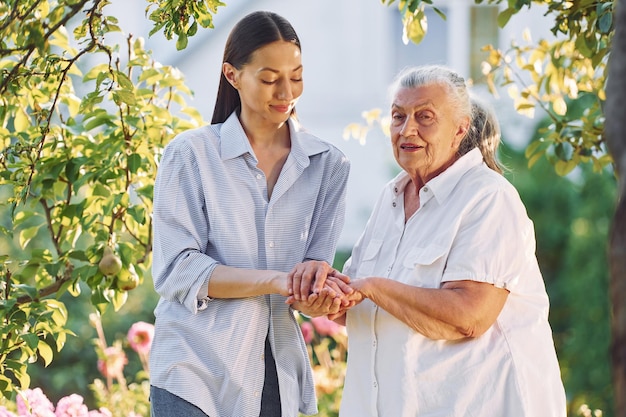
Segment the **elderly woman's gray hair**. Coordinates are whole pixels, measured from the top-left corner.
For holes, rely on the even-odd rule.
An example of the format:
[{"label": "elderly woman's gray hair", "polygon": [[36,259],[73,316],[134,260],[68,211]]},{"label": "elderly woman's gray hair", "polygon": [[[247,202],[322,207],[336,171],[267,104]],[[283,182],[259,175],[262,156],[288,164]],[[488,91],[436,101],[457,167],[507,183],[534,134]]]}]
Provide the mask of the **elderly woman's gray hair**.
[{"label": "elderly woman's gray hair", "polygon": [[406,88],[412,88],[431,85],[435,84],[444,86],[447,90],[452,105],[459,120],[466,117],[471,119],[472,110],[468,88],[463,77],[454,71],[444,66],[436,65],[424,65],[426,66],[412,67],[408,68],[400,72],[391,86],[389,91],[392,101],[399,90]]},{"label": "elderly woman's gray hair", "polygon": [[472,112],[472,122],[469,130],[465,138],[461,143],[458,152],[461,156],[477,146],[480,150],[487,166],[498,173],[502,174],[505,169],[497,159],[497,151],[500,144],[501,136],[500,126],[492,106],[476,96],[471,96]]}]

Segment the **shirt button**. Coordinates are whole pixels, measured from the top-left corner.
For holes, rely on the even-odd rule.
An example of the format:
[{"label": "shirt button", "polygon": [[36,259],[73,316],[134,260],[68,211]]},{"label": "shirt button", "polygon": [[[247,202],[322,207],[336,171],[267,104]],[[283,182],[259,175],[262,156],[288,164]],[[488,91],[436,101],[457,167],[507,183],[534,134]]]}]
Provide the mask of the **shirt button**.
[{"label": "shirt button", "polygon": [[272,248],[274,247],[274,242],[269,242],[269,247]]},{"label": "shirt button", "polygon": [[262,180],[262,175],[261,174],[257,174],[256,177],[256,178],[260,180],[261,178]]},{"label": "shirt button", "polygon": [[429,191],[430,190],[426,187],[423,188],[425,189],[423,189],[425,193],[428,193]]},{"label": "shirt button", "polygon": [[265,360],[265,356],[263,353],[261,356],[261,360]]},{"label": "shirt button", "polygon": [[378,385],[376,381],[373,382],[373,386],[376,390],[378,386]]},{"label": "shirt button", "polygon": [[395,201],[392,203],[393,208],[394,207],[396,207],[396,205],[397,205]]},{"label": "shirt button", "polygon": [[372,343],[372,345],[375,349],[377,346],[377,342],[375,339]]},{"label": "shirt button", "polygon": [[254,394],[255,397],[259,397],[259,392],[257,391],[255,391]]}]

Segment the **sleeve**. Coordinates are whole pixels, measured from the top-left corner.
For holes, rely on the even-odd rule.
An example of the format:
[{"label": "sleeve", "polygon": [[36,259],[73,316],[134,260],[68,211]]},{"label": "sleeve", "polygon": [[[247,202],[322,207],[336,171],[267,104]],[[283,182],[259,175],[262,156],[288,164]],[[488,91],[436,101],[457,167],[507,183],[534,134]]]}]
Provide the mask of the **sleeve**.
[{"label": "sleeve", "polygon": [[179,302],[194,314],[198,312],[198,307],[208,300],[208,280],[218,262],[205,254],[208,237],[209,226],[206,213],[201,179],[193,151],[184,141],[174,141],[165,149],[155,183],[153,214],[153,277],[155,289],[162,298],[174,302]]},{"label": "sleeve", "polygon": [[474,204],[469,207],[463,215],[459,229],[451,248],[442,281],[471,280],[486,282],[515,292],[521,278],[537,266],[535,238],[533,225],[527,215],[526,210],[517,192],[512,186],[498,188],[493,192],[476,199]]},{"label": "sleeve", "polygon": [[345,221],[346,191],[350,168],[350,164],[347,158],[342,154],[340,158],[330,167],[331,173],[329,180],[325,182],[321,198],[317,200],[321,205],[321,209],[319,219],[315,227],[305,254],[304,260],[322,260],[332,264],[333,262],[336,246]]}]

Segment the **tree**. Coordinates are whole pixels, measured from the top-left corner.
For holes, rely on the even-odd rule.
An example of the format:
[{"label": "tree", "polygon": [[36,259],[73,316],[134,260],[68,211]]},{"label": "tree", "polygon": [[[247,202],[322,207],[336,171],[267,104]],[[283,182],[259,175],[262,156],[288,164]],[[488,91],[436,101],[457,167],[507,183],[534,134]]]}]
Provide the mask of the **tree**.
[{"label": "tree", "polygon": [[626,172],[626,140],[624,136],[626,129],[626,120],[624,116],[624,111],[626,92],[626,81],[623,76],[626,72],[626,1],[617,1],[615,15],[616,27],[608,73],[605,134],[608,146],[614,159],[619,182],[617,207],[614,215],[610,239],[609,256],[611,279],[612,327],[612,354],[614,387],[616,403],[615,408],[616,416],[626,416],[626,306],[624,302],[626,296],[626,180],[624,176]]},{"label": "tree", "polygon": [[[69,333],[66,328],[67,308],[58,298],[67,291],[76,297],[87,288],[93,305],[102,313],[111,303],[116,311],[126,302],[129,290],[136,286],[149,266],[151,249],[151,216],[153,181],[162,147],[177,133],[202,123],[200,113],[185,104],[185,95],[191,94],[178,70],[155,62],[144,48],[142,40],[128,36],[119,45],[114,35],[120,32],[116,18],[106,14],[107,0],[2,0],[0,6],[0,188],[3,219],[0,229],[3,244],[0,263],[0,392],[8,397],[15,388],[25,389],[29,386],[28,363],[40,358],[47,366],[53,359],[53,348],[61,350]],[[199,2],[192,1],[150,0],[147,10],[155,24],[154,33],[162,28],[167,36],[177,35],[179,48],[186,47],[186,37],[194,34],[198,26],[212,26],[212,14],[221,3],[217,1]]]}]

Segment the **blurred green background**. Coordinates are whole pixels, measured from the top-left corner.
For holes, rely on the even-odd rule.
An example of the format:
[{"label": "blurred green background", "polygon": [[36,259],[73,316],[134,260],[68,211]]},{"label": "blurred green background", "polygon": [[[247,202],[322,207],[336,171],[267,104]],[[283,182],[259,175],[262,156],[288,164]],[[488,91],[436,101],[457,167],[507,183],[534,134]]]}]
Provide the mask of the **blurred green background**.
[{"label": "blurred green background", "polygon": [[[506,175],[518,190],[535,225],[537,241],[537,254],[551,301],[550,319],[570,407],[569,416],[579,415],[580,404],[587,404],[593,409],[602,409],[604,417],[613,415],[609,352],[610,338],[607,249],[608,233],[616,199],[616,181],[612,172],[593,173],[590,167],[579,167],[565,179],[556,175],[552,166],[544,158],[529,170],[523,151],[502,145],[500,159],[510,170]],[[89,405],[94,403],[88,387],[95,378],[101,378],[96,366],[97,357],[92,342],[97,336],[89,321],[89,314],[95,312],[86,293],[75,299],[67,294],[62,297],[70,313],[69,326],[78,336],[69,339],[65,347],[48,368],[36,363],[31,367],[32,387],[41,387],[53,402],[71,393],[80,393]],[[109,346],[116,339],[125,340],[127,331],[135,321],[153,322],[153,311],[158,299],[153,289],[151,280],[148,276],[144,283],[129,293],[128,303],[117,313],[111,309],[101,318]],[[133,350],[127,349],[129,363],[125,371],[130,383],[142,366]],[[340,269],[350,253],[338,252],[334,266]]]}]

